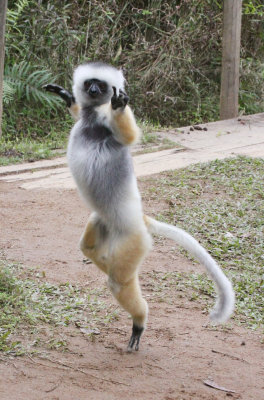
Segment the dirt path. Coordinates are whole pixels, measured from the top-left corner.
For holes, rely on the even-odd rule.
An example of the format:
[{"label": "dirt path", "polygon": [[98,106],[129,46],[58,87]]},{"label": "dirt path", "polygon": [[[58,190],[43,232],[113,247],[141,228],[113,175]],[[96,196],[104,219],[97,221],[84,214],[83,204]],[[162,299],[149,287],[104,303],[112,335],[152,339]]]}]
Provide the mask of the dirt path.
[{"label": "dirt path", "polygon": [[[197,302],[191,302],[184,296],[170,292],[170,302],[159,302],[157,298],[151,296],[148,273],[152,271],[191,271],[198,268],[182,256],[170,251],[173,244],[166,241],[158,243],[142,267],[142,283],[144,295],[151,298],[148,329],[143,336],[140,351],[129,355],[125,351],[130,332],[131,321],[124,312],[120,311],[119,319],[108,325],[108,329],[103,329],[93,342],[72,328],[65,328],[63,332],[69,344],[69,352],[49,351],[48,359],[21,357],[0,361],[0,400],[84,400],[135,399],[146,400],[153,399],[176,400],[205,399],[214,400],[230,398],[249,400],[260,400],[264,398],[263,345],[261,341],[260,333],[247,330],[231,322],[232,329],[214,329],[207,325],[208,319]],[[58,283],[67,281],[80,284],[90,284],[105,289],[105,277],[92,265],[87,265],[82,262],[82,256],[78,248],[78,241],[87,217],[87,213],[75,190],[54,189],[29,191],[19,188],[19,182],[9,183],[0,181],[1,225],[0,248],[4,249],[7,258],[20,261],[28,266],[37,266],[45,272],[47,280]],[[229,393],[205,386],[204,381],[210,379],[219,385],[235,392]],[[155,212],[155,205],[144,204],[146,211],[151,214]],[[106,302],[113,302],[106,288]]]},{"label": "dirt path", "polygon": [[[138,145],[132,149],[135,153],[133,158],[135,171],[137,177],[150,175],[172,169],[182,168],[195,163],[204,162],[242,155],[253,157],[264,157],[264,113],[251,115],[242,118],[213,122],[194,127],[185,127],[164,132],[155,133],[160,138],[165,138],[175,143],[176,147],[165,150],[152,152],[147,146]],[[67,165],[66,156],[52,160],[44,160],[31,163],[0,167],[0,180],[8,182],[20,182],[20,186],[24,189],[30,190],[41,189],[75,189],[75,185]],[[145,153],[137,155],[137,151],[141,151],[144,149]]]}]

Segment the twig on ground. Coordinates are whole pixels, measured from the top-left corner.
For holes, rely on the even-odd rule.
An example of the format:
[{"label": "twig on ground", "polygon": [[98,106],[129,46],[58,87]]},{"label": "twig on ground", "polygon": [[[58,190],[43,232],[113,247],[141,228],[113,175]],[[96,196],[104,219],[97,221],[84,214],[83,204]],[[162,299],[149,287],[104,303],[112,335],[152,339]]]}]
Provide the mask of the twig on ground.
[{"label": "twig on ground", "polygon": [[242,361],[248,364],[250,364],[249,362],[242,358],[226,353],[222,352],[212,349],[211,351],[214,353],[222,355],[230,358],[234,360]]},{"label": "twig on ground", "polygon": [[[96,379],[110,383],[123,385],[127,386],[131,386],[131,385],[126,383],[110,379],[99,377],[95,375],[88,373],[85,371],[79,368],[76,368],[72,366],[62,362],[58,360],[53,360],[48,357],[40,357],[52,363],[57,364],[57,365],[58,366],[53,368],[64,369],[71,369],[75,371],[75,372],[79,372]],[[28,357],[32,363],[38,364],[46,367],[50,367],[49,366],[45,364],[38,361],[36,361],[29,356]]]},{"label": "twig on ground", "polygon": [[209,380],[204,380],[203,382],[205,385],[215,389],[229,393],[237,393],[233,390],[227,389],[224,387],[220,386],[213,381],[208,379]]}]

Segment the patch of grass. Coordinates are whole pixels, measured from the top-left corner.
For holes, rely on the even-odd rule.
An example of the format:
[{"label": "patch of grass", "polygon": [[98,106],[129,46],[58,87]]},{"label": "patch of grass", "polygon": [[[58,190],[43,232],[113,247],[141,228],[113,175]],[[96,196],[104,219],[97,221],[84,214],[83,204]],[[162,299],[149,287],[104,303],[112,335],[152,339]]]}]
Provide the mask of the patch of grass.
[{"label": "patch of grass", "polygon": [[156,152],[159,151],[166,150],[174,148],[178,148],[180,149],[183,147],[175,142],[170,140],[159,135],[150,135],[152,136],[151,141],[147,142],[143,141],[140,145],[135,147],[133,152],[132,153],[133,155],[137,155]]},{"label": "patch of grass", "polygon": [[60,349],[67,349],[67,339],[58,335],[58,328],[70,326],[81,329],[88,329],[92,337],[93,325],[107,325],[112,319],[117,317],[115,312],[111,312],[111,308],[107,313],[105,304],[99,297],[100,291],[94,289],[82,288],[67,283],[58,285],[51,284],[47,282],[43,282],[43,274],[35,270],[25,271],[22,266],[0,259],[0,304],[1,308],[0,319],[0,351],[10,354],[18,355],[28,352],[33,352],[35,346],[44,345],[49,348]]},{"label": "patch of grass", "polygon": [[175,141],[171,140],[166,137],[166,131],[170,129],[170,128],[161,127],[157,122],[156,124],[149,121],[139,121],[139,125],[142,131],[142,137],[139,145],[132,148],[133,154],[137,155],[164,150],[172,148],[182,148],[182,146]]},{"label": "patch of grass", "polygon": [[[63,112],[53,112],[48,108],[38,109],[36,104],[34,108],[26,108],[25,114],[15,114],[16,122],[14,127],[5,114],[3,121],[3,132],[0,141],[0,165],[6,165],[27,162],[31,162],[43,159],[56,157],[65,151],[69,133],[73,124],[73,120],[67,111]],[[9,111],[12,115],[12,110]]]},{"label": "patch of grass", "polygon": [[[0,165],[7,165],[28,162],[32,162],[43,159],[48,159],[60,156],[66,152],[68,137],[71,127],[74,123],[69,115],[66,115],[65,119],[65,123],[61,132],[52,131],[48,134],[43,136],[32,135],[27,136],[19,135],[14,138],[14,136],[10,137],[3,135],[0,139]],[[135,148],[134,154],[140,154],[173,148],[181,146],[165,137],[161,133],[161,127],[158,125],[154,125],[148,122],[140,123],[143,132],[142,139],[139,148]]]},{"label": "patch of grass", "polygon": [[[218,160],[205,164],[195,165],[185,169],[161,174],[159,178],[148,179],[149,188],[147,196],[159,199],[168,205],[166,209],[160,213],[159,219],[176,225],[188,231],[204,246],[220,265],[232,281],[236,295],[236,319],[242,323],[255,328],[264,326],[264,305],[263,300],[264,278],[264,253],[264,160],[239,157],[220,161]],[[205,275],[193,274],[180,277],[186,286],[195,289],[198,300],[201,293],[211,296],[214,291],[212,285]],[[179,277],[170,276],[172,284]]]},{"label": "patch of grass", "polygon": [[56,157],[61,154],[63,149],[66,149],[66,147],[68,132],[65,131],[59,134],[55,133],[56,132],[51,133],[45,137],[34,139],[30,137],[24,137],[13,139],[12,140],[3,136],[0,139],[0,165],[7,165],[21,163],[25,162],[29,162]]}]

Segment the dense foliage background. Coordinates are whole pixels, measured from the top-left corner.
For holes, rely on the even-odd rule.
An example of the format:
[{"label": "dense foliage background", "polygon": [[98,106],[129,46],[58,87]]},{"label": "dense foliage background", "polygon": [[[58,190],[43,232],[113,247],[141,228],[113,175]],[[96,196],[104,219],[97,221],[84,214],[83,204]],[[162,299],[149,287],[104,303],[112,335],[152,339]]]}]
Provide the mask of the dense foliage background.
[{"label": "dense foliage background", "polygon": [[[109,0],[101,1],[71,0],[9,0],[7,16],[3,132],[10,138],[33,137],[37,138],[68,130],[71,118],[65,117],[64,106],[57,98],[44,92],[41,88],[46,82],[55,82],[70,88],[72,71],[77,64],[86,60],[103,60],[125,69],[132,104],[139,118],[165,125],[184,125],[196,122],[217,119],[219,114],[219,102],[221,58],[222,12],[222,0],[174,0],[166,2],[159,0],[141,0],[131,1]],[[243,0],[240,108],[247,113],[264,112],[264,9],[263,0]]]}]

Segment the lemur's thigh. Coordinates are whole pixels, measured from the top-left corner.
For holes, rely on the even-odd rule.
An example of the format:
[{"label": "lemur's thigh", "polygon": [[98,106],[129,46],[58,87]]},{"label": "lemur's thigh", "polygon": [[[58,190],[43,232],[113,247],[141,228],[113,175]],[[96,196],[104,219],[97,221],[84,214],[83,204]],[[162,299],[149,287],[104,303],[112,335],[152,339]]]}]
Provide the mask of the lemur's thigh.
[{"label": "lemur's thigh", "polygon": [[89,218],[87,224],[83,233],[80,240],[80,246],[81,250],[85,253],[86,251],[95,247],[96,239],[96,226],[98,219],[97,215],[94,212]]},{"label": "lemur's thigh", "polygon": [[107,234],[103,230],[102,224],[100,224],[100,220],[97,214],[93,213],[88,220],[86,227],[80,241],[80,247],[83,254],[96,264],[103,272],[107,273],[107,267],[103,259],[103,254],[102,250],[103,238],[104,234]]},{"label": "lemur's thigh", "polygon": [[150,249],[151,245],[151,237],[147,232],[143,231],[143,232],[132,233],[132,234],[119,238],[112,252],[112,255],[109,259],[109,278],[120,284],[124,284],[129,281],[135,274],[139,266]]},{"label": "lemur's thigh", "polygon": [[140,326],[144,326],[147,316],[147,310],[148,310],[146,301],[143,299],[138,279],[138,268],[151,246],[151,240],[148,234],[144,232],[131,235],[128,238],[121,240],[116,248],[110,263],[108,272],[109,276],[109,286],[113,294],[124,309],[130,313],[134,321]]}]

